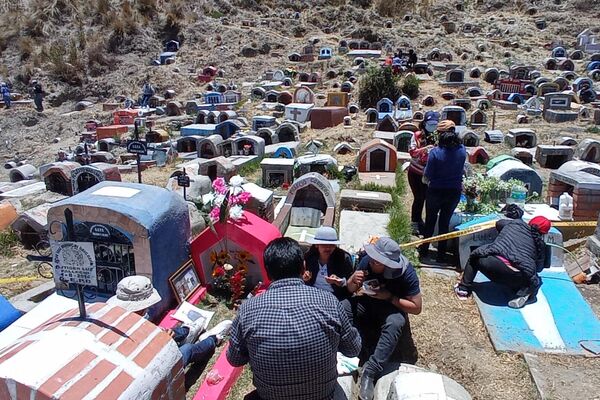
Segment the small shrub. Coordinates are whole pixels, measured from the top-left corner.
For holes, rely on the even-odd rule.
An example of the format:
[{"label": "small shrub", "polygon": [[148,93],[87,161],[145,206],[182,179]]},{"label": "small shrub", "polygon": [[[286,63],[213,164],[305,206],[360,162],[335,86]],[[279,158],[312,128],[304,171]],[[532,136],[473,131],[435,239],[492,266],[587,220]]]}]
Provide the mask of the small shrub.
[{"label": "small shrub", "polygon": [[242,176],[248,176],[254,173],[258,170],[260,169],[260,160],[256,159],[252,161],[243,165],[239,170],[239,175]]},{"label": "small shrub", "polygon": [[16,247],[19,243],[19,239],[13,230],[5,230],[0,232],[0,255],[4,257],[13,257],[16,253]]},{"label": "small shrub", "polygon": [[404,79],[402,86],[402,92],[412,100],[416,99],[419,94],[419,86],[420,82],[418,78],[413,74],[408,74]]},{"label": "small shrub", "polygon": [[404,13],[408,7],[413,3],[406,0],[377,0],[375,4],[375,8],[380,16],[389,17],[393,17]]},{"label": "small shrub", "polygon": [[360,80],[359,99],[359,105],[364,109],[376,106],[377,102],[383,98],[388,98],[394,102],[399,98],[402,92],[398,84],[399,78],[392,73],[392,69],[389,67],[382,68],[378,67],[370,67]]},{"label": "small shrub", "polygon": [[211,18],[218,19],[224,16],[224,15],[221,11],[217,10],[212,10],[209,15]]},{"label": "small shrub", "polygon": [[28,37],[23,37],[19,39],[18,46],[20,54],[20,57],[21,61],[24,61],[30,58],[30,57],[33,53],[34,49],[34,44],[32,39]]}]

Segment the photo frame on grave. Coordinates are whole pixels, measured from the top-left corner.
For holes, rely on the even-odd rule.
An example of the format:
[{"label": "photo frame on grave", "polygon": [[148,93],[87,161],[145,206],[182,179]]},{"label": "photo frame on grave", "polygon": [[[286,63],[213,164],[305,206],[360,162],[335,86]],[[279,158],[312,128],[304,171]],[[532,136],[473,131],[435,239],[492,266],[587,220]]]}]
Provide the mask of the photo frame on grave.
[{"label": "photo frame on grave", "polygon": [[188,299],[201,285],[195,265],[192,259],[189,259],[174,273],[169,277],[169,284],[172,289],[176,299],[179,304]]}]

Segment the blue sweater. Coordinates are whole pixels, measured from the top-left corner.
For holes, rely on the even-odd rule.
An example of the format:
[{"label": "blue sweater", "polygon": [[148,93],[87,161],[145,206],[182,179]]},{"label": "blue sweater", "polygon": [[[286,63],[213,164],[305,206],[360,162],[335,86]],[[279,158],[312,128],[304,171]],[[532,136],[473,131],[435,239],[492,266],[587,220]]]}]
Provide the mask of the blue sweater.
[{"label": "blue sweater", "polygon": [[430,151],[424,173],[430,182],[428,187],[436,189],[462,189],[462,179],[466,155],[466,151],[464,145],[452,148],[440,147],[436,147]]}]

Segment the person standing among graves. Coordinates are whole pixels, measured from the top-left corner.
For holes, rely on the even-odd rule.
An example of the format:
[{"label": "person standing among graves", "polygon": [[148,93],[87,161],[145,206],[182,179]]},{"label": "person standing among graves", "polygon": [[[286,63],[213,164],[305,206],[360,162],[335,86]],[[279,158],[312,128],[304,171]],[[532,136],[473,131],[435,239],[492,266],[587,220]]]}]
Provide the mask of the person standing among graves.
[{"label": "person standing among graves", "polygon": [[418,60],[417,53],[412,49],[410,49],[408,55],[407,67],[413,69]]},{"label": "person standing among graves", "polygon": [[[203,339],[197,342],[199,334],[204,324],[184,325],[165,330],[176,342],[182,355],[184,367],[191,363],[197,362],[202,363],[208,361],[214,352],[215,348],[223,342],[231,327],[232,321],[224,320],[202,335]],[[161,297],[147,277],[134,275],[123,278],[117,285],[116,294],[107,300],[107,304],[120,307],[148,319],[147,310],[153,305],[161,301]]]},{"label": "person standing among graves", "polygon": [[356,271],[348,281],[349,292],[362,294],[342,301],[343,306],[349,318],[363,330],[376,329],[380,331],[378,340],[374,351],[364,365],[360,382],[360,391],[359,396],[361,400],[372,400],[374,392],[374,383],[383,370],[385,365],[389,361],[401,338],[403,330],[407,323],[408,314],[420,314],[422,310],[422,297],[418,277],[411,263],[403,256],[399,246],[394,240],[388,237],[381,237],[373,243],[364,246],[366,255],[360,262]]},{"label": "person standing among graves", "polygon": [[[455,131],[455,123],[449,120],[443,120],[438,125],[438,146],[432,149],[429,153],[424,173],[428,186],[426,194],[426,216],[424,238],[432,237],[437,222],[439,235],[448,233],[450,220],[460,200],[462,189],[462,179],[466,157],[466,151],[464,146]],[[438,242],[437,262],[446,262],[446,241]],[[423,258],[428,255],[429,243],[419,246],[419,256]]]},{"label": "person standing among graves", "polygon": [[303,277],[306,284],[326,291],[331,293],[340,300],[344,299],[350,295],[347,289],[347,281],[354,271],[352,258],[350,254],[338,247],[340,243],[335,229],[331,227],[320,227],[317,230],[313,239],[307,240],[312,245],[304,257],[306,270]]},{"label": "person standing among graves", "polygon": [[35,81],[32,81],[33,91],[33,97],[34,103],[38,112],[42,112],[44,111],[43,104],[43,98],[46,94],[42,87],[42,86],[37,80],[33,80]]},{"label": "person standing among graves", "polygon": [[460,282],[454,288],[455,292],[459,299],[467,299],[472,293],[473,282],[478,271],[482,273],[492,281],[508,287],[517,295],[507,303],[510,308],[522,308],[530,299],[534,299],[542,283],[538,274],[546,265],[546,246],[541,235],[547,234],[551,227],[551,222],[543,216],[536,216],[527,223],[520,218],[499,220],[495,225],[499,233],[497,237],[492,243],[478,247],[471,253]]},{"label": "person standing among graves", "polygon": [[410,164],[407,171],[408,180],[413,196],[413,201],[411,209],[411,223],[413,234],[419,235],[424,233],[425,226],[422,215],[426,197],[427,186],[423,181],[423,175],[429,152],[435,146],[435,133],[439,120],[439,113],[434,111],[427,111],[421,124],[420,131],[415,132],[411,139],[409,153],[411,156]]},{"label": "person standing among graves", "polygon": [[352,325],[342,306],[333,295],[323,290],[305,285],[301,278],[304,272],[304,257],[298,241],[283,236],[270,242],[264,252],[264,264],[268,275],[272,282],[266,292],[243,302],[233,323],[227,358],[233,366],[242,366],[249,363],[253,373],[253,382],[256,389],[244,399],[282,400],[330,399],[341,390],[337,382],[337,351],[349,357],[354,357],[360,352],[361,340],[357,330]]},{"label": "person standing among graves", "polygon": [[143,86],[142,91],[142,97],[140,105],[142,107],[148,107],[149,105],[150,99],[154,96],[155,92],[155,90],[151,84],[149,83],[148,79],[146,79]]},{"label": "person standing among graves", "polygon": [[5,82],[1,82],[0,85],[0,94],[2,95],[3,103],[4,101],[4,106],[6,109],[10,109],[11,105],[11,97],[10,90],[8,86]]}]

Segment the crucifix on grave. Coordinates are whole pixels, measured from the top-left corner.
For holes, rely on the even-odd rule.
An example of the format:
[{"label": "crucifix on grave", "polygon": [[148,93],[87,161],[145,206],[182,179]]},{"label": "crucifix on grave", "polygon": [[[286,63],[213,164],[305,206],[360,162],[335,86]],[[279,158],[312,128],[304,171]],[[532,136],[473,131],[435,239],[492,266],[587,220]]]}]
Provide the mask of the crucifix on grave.
[{"label": "crucifix on grave", "polygon": [[293,117],[293,120],[296,121],[298,120],[298,116],[302,114],[302,113],[299,109],[295,108],[291,110],[290,113]]},{"label": "crucifix on grave", "polygon": [[127,141],[127,150],[128,152],[136,155],[137,168],[138,174],[138,183],[142,183],[141,170],[141,162],[140,155],[147,155],[147,146],[146,141],[139,139],[139,122],[136,120],[134,123],[134,135],[135,139]]}]

